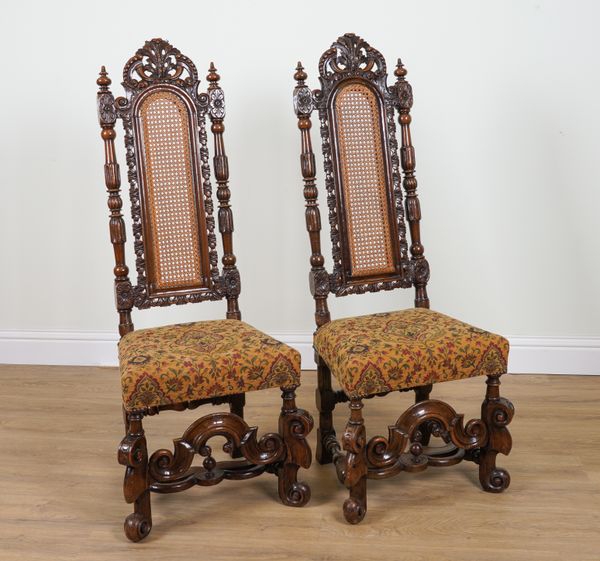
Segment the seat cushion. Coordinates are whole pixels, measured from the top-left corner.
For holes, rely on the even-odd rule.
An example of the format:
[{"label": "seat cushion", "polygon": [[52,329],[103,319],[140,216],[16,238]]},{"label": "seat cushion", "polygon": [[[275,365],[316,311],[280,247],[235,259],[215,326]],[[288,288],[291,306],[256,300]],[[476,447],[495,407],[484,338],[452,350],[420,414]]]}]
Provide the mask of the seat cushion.
[{"label": "seat cushion", "polygon": [[124,405],[127,410],[144,410],[155,407],[279,386],[287,387],[299,385],[300,375],[300,356],[297,351],[239,320],[215,320],[138,330],[126,334],[119,343],[119,357]]},{"label": "seat cushion", "polygon": [[490,374],[506,373],[509,345],[505,338],[469,325],[437,312],[422,308],[348,318],[333,321],[319,328],[314,339],[315,349],[329,367],[347,395],[353,398],[440,382]]}]

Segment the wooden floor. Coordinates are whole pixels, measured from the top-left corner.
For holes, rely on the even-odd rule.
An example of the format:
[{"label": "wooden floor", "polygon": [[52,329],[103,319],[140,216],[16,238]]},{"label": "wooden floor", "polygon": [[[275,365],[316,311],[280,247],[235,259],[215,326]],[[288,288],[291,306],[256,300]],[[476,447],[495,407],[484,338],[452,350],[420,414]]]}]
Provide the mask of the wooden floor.
[{"label": "wooden floor", "polygon": [[[285,508],[276,498],[276,478],[269,474],[246,482],[225,482],[213,488],[197,488],[175,495],[153,496],[154,527],[148,539],[138,545],[128,542],[122,532],[123,519],[131,510],[121,497],[123,469],[116,461],[116,448],[122,434],[117,370],[108,368],[0,366],[0,557],[1,561],[50,560],[212,560],[316,560],[507,561],[600,560],[600,377],[505,376],[501,391],[515,403],[516,413],[511,429],[515,441],[512,454],[498,462],[512,473],[511,487],[502,495],[485,494],[478,485],[476,467],[470,463],[369,483],[369,510],[364,523],[353,527],[343,521],[341,506],[346,494],[330,466],[314,466],[301,474],[312,488],[312,501],[302,509]],[[208,407],[184,413],[166,412],[145,422],[150,448],[171,447],[171,439],[180,435],[192,420],[212,408]],[[433,393],[470,417],[476,416],[484,389],[483,378],[456,383],[439,384]],[[407,393],[368,401],[365,410],[369,435],[383,431],[411,401]],[[247,421],[260,426],[260,433],[275,429],[279,403],[279,391],[270,390],[248,395]],[[315,373],[306,371],[298,402],[314,413]],[[347,409],[341,405],[335,423],[342,428]]]}]

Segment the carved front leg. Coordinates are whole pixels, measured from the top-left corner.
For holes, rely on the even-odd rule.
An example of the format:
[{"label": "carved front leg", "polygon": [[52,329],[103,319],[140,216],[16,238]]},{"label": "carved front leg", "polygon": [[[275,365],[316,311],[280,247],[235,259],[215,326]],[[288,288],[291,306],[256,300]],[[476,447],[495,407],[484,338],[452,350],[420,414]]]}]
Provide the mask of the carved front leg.
[{"label": "carved front leg", "polygon": [[146,441],[142,425],[142,415],[138,413],[125,413],[126,419],[127,433],[119,446],[118,455],[119,463],[127,467],[124,480],[124,496],[127,503],[134,503],[134,512],[126,518],[124,528],[126,536],[132,541],[136,542],[146,537],[150,532],[152,525],[150,498],[148,483],[148,457]]},{"label": "carved front leg", "polygon": [[512,438],[506,426],[510,423],[514,414],[514,408],[511,402],[505,398],[500,397],[499,392],[500,381],[499,376],[488,376],[486,397],[482,405],[481,419],[486,423],[489,435],[487,443],[480,451],[479,464],[479,479],[484,490],[490,492],[501,492],[508,488],[510,481],[510,474],[504,469],[496,467],[496,457],[498,453],[508,455],[512,447]]},{"label": "carved front leg", "polygon": [[366,453],[366,433],[362,413],[363,402],[359,399],[350,401],[350,418],[346,426],[342,440],[343,448],[346,452],[343,483],[350,491],[350,497],[344,502],[343,509],[344,516],[349,523],[356,524],[363,520],[367,510],[367,497],[366,488],[368,471]]},{"label": "carved front leg", "polygon": [[313,427],[313,419],[307,411],[297,408],[295,402],[295,388],[282,388],[282,395],[283,403],[279,420],[279,432],[286,446],[286,459],[278,466],[278,490],[281,501],[287,506],[303,506],[310,500],[310,489],[306,483],[297,481],[297,473],[300,467],[307,469],[311,464],[311,451],[306,439]]}]

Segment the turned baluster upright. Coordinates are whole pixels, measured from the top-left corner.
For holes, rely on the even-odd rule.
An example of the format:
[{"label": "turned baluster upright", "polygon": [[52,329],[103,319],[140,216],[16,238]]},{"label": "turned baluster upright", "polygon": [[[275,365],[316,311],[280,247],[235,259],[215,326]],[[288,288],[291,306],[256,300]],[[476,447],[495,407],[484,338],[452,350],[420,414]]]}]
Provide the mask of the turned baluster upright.
[{"label": "turned baluster upright", "polygon": [[324,258],[321,252],[320,232],[321,228],[320,210],[318,204],[318,190],[316,186],[316,172],[315,157],[313,152],[310,131],[312,125],[310,117],[312,110],[312,94],[305,82],[307,75],[299,61],[293,78],[298,82],[294,92],[294,107],[298,120],[298,127],[301,133],[301,168],[304,184],[304,196],[306,203],[305,215],[306,221],[306,227],[309,234],[311,249],[310,291],[315,301],[315,320],[318,328],[330,321],[327,299],[330,290],[329,283],[329,276],[324,267]]},{"label": "turned baluster upright", "polygon": [[414,174],[416,165],[414,148],[412,144],[410,129],[411,118],[410,112],[413,102],[412,88],[405,78],[407,71],[399,58],[394,74],[397,78],[396,84],[398,119],[401,129],[401,163],[404,177],[403,186],[406,193],[406,211],[411,237],[410,250],[414,266],[413,273],[413,283],[415,287],[415,307],[429,308],[429,300],[426,287],[429,279],[429,265],[424,256],[424,248],[421,242],[420,231],[421,210],[417,192],[417,180]]},{"label": "turned baluster upright", "polygon": [[231,193],[228,185],[229,175],[228,159],[225,151],[223,138],[225,110],[224,94],[219,85],[220,77],[213,63],[211,62],[207,79],[209,83],[208,91],[209,105],[209,116],[212,124],[211,128],[214,138],[214,146],[215,152],[213,160],[217,187],[217,197],[219,202],[218,223],[223,242],[223,281],[228,305],[226,315],[228,319],[241,319],[241,314],[238,303],[238,299],[240,292],[240,277],[236,265],[236,258],[233,252],[233,246],[232,235],[234,230],[233,217],[230,204],[230,197]]},{"label": "turned baluster upright", "polygon": [[131,319],[131,312],[133,305],[133,292],[131,283],[128,276],[129,270],[125,261],[125,248],[126,236],[125,225],[122,214],[122,200],[120,194],[121,183],[119,166],[116,157],[114,141],[116,134],[114,127],[116,120],[115,100],[110,90],[111,80],[108,76],[104,66],[102,66],[97,81],[99,88],[97,96],[98,116],[101,127],[101,136],[104,142],[105,152],[105,182],[108,193],[108,206],[110,210],[110,217],[109,224],[111,241],[113,246],[115,261],[114,273],[115,277],[115,299],[117,310],[119,314],[119,332],[121,336],[134,330],[134,326]]}]

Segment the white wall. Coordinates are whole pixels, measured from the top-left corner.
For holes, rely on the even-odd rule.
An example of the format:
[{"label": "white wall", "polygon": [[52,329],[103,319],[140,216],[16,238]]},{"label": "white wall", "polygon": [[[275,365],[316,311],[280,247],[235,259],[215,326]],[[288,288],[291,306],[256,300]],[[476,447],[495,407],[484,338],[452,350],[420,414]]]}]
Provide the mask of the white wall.
[{"label": "white wall", "polygon": [[[292,77],[297,59],[304,61],[312,86],[317,87],[317,59],[337,36],[350,30],[362,36],[386,56],[389,66],[401,55],[414,88],[413,131],[423,217],[422,236],[432,271],[429,294],[434,308],[510,336],[600,337],[600,239],[597,220],[600,204],[600,112],[596,111],[600,89],[598,66],[600,3],[515,0],[511,2],[305,2],[106,2],[98,4],[65,1],[4,3],[0,26],[5,44],[0,99],[0,154],[2,263],[0,330],[94,332],[116,330],[112,293],[112,251],[108,239],[106,197],[103,182],[103,152],[94,110],[98,66],[105,63],[119,92],[119,76],[126,61],[150,37],[163,36],[196,62],[203,75],[211,59],[218,66],[227,100],[226,136],[236,228],[234,243],[243,280],[241,303],[244,319],[271,333],[312,331],[313,305],[307,288],[308,250],[299,167],[299,135],[291,105]],[[411,306],[412,290],[330,301],[335,316]],[[221,316],[223,303],[135,313],[136,326]]]}]

